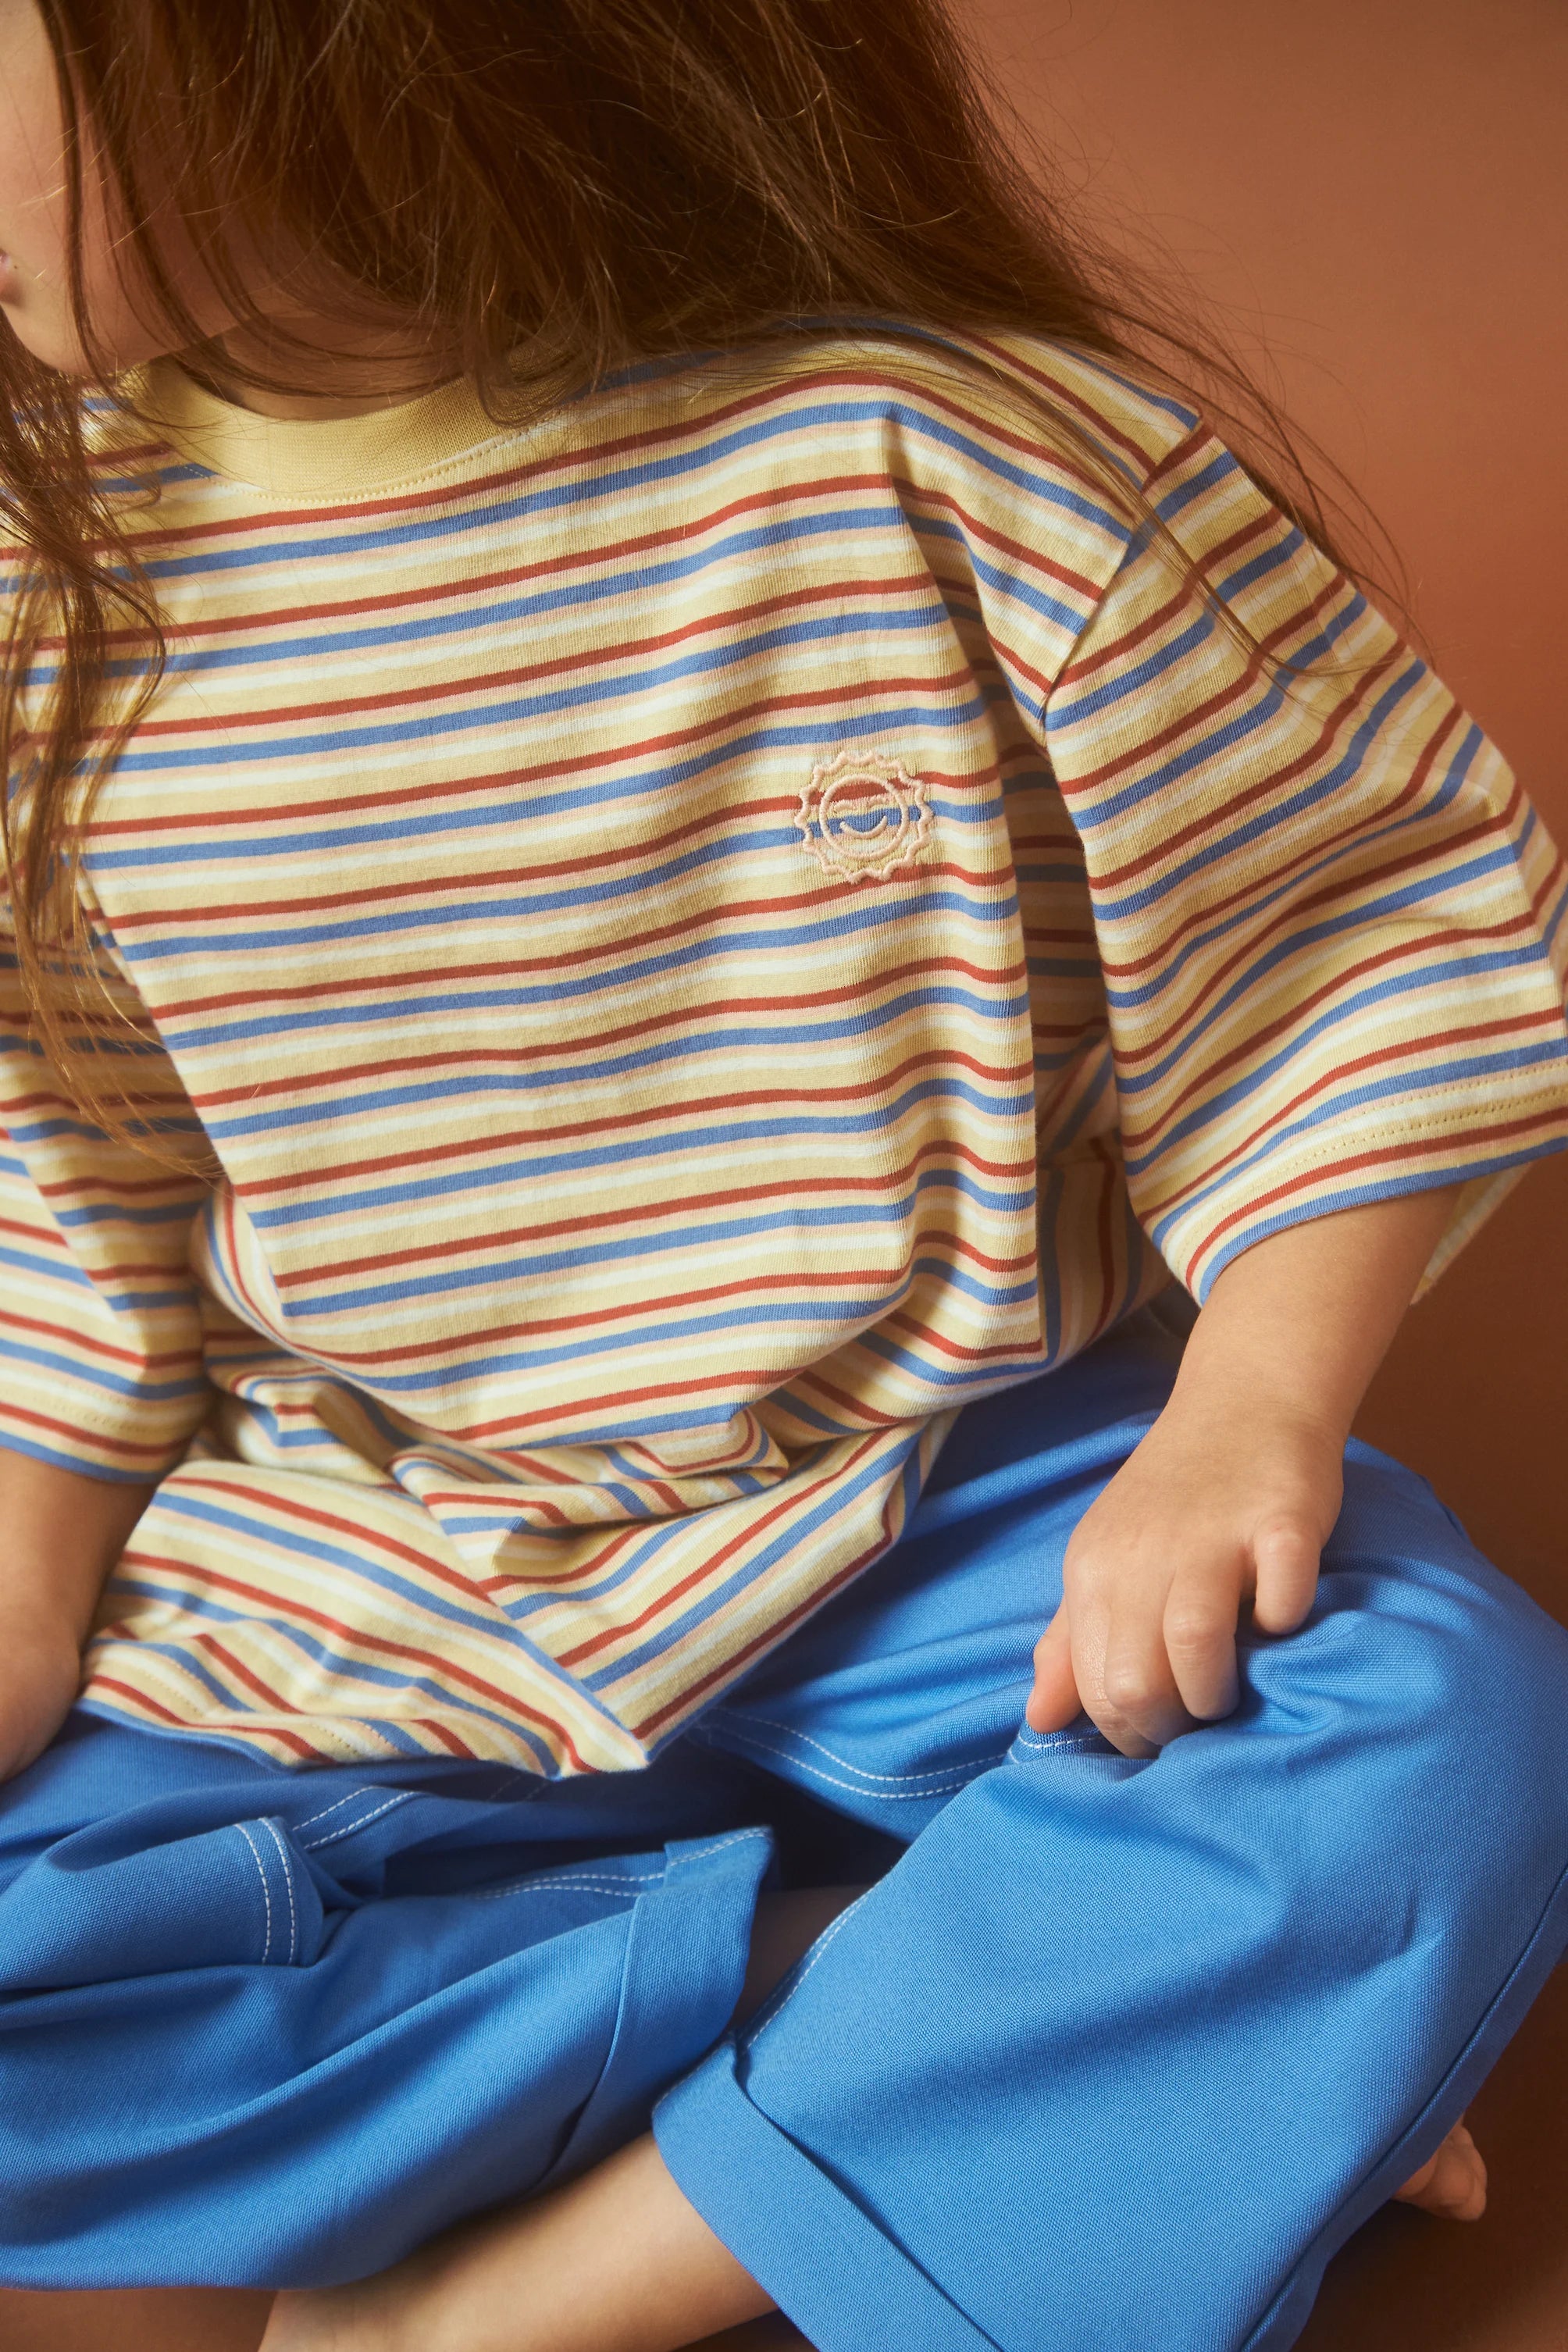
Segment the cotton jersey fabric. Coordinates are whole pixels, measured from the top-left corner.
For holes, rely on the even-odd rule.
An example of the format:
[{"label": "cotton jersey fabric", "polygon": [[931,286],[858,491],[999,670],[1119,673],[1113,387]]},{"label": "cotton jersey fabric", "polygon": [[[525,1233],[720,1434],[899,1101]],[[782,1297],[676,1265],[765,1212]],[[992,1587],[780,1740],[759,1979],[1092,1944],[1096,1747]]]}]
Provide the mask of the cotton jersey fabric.
[{"label": "cotton jersey fabric", "polygon": [[[1568,1637],[1475,1553],[1419,1479],[1358,1445],[1313,1616],[1288,1641],[1245,1641],[1237,1714],[1131,1763],[1086,1727],[1049,1738],[1018,1728],[1032,1650],[1073,1525],[1159,1409],[1178,1358],[1170,1326],[1147,1309],[1058,1373],[965,1410],[897,1549],[810,1620],[642,1773],[558,1778],[427,1759],[294,1773],[241,1749],[78,1716],[53,1749],[0,1797],[0,2278],[28,2286],[322,2284],[374,2271],[460,2215],[581,2169],[647,2124],[685,2194],[822,2352],[1266,2352],[1294,2340],[1333,2249],[1439,2143],[1568,1939],[1568,1764],[1562,1743]],[[821,1877],[872,1882],[742,2032],[728,2033],[759,1886]]]},{"label": "cotton jersey fabric", "polygon": [[[85,1123],[34,1039],[11,964],[1,977],[0,1442],[107,1479],[160,1480],[91,1647],[85,1705],[122,1720],[237,1740],[286,1765],[447,1756],[552,1775],[637,1768],[896,1540],[960,1406],[1063,1364],[1175,1272],[1199,1297],[1235,1253],[1285,1223],[1432,1184],[1463,1185],[1447,1255],[1529,1159],[1568,1139],[1568,878],[1503,761],[1414,653],[1271,505],[1192,412],[1093,360],[1036,339],[941,343],[866,329],[764,355],[647,368],[523,429],[497,426],[461,386],[362,421],[281,425],[227,406],[165,366],[136,390],[146,423],[106,421],[101,460],[169,622],[169,669],[97,809],[84,881],[108,978],[141,1037],[134,1087],[163,1136],[210,1139],[222,1181],[167,1175]],[[1218,620],[1163,544],[1117,506],[1136,482],[1250,642]]]}]

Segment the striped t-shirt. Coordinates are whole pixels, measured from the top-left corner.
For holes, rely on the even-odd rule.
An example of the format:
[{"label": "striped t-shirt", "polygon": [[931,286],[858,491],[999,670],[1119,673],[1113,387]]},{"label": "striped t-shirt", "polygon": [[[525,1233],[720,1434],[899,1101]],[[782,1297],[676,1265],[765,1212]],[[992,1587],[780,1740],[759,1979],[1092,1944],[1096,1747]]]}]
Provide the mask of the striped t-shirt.
[{"label": "striped t-shirt", "polygon": [[[156,368],[104,465],[163,481],[132,522],[169,623],[169,671],[100,803],[85,867],[106,962],[143,1036],[135,1085],[151,1118],[199,1122],[223,1170],[216,1186],[161,1168],[87,1124],[37,1046],[11,963],[4,990],[0,1442],[102,1478],[162,1482],[109,1591],[89,1660],[88,1705],[130,1720],[245,1741],[284,1763],[454,1754],[552,1773],[633,1768],[896,1538],[956,1408],[1069,1358],[1174,1272],[1199,1296],[1235,1253],[1296,1219],[1462,1180],[1453,1244],[1527,1160],[1568,1142],[1568,876],[1500,758],[1405,643],[1274,508],[1187,408],[1043,340],[947,344],[827,335],[740,370],[717,359],[642,371],[522,428],[493,424],[464,386],[365,419],[274,424]],[[1228,629],[1052,424],[1067,415],[1148,496],[1253,639]]]}]

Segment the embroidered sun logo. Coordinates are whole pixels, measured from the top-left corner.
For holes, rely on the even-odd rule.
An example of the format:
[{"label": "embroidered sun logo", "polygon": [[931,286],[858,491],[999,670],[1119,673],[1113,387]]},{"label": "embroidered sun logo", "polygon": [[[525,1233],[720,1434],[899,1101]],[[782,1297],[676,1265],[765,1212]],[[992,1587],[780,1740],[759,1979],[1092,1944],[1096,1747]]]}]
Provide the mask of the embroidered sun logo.
[{"label": "embroidered sun logo", "polygon": [[925,779],[910,773],[902,760],[893,755],[847,751],[815,765],[795,819],[805,849],[826,873],[854,879],[884,879],[922,854],[933,822]]}]

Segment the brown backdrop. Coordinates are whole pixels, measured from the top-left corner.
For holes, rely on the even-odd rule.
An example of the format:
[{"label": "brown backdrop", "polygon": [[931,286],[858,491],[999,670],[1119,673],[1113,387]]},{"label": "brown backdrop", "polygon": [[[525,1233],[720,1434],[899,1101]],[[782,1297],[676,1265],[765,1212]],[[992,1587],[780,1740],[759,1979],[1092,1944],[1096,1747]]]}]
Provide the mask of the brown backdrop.
[{"label": "brown backdrop", "polygon": [[[1563,757],[1564,517],[1568,515],[1568,446],[1562,417],[1568,376],[1568,10],[1557,0],[963,0],[1006,89],[1102,225],[1153,226],[1249,357],[1262,334],[1289,408],[1363,488],[1399,546],[1411,579],[1415,614],[1441,673],[1510,758],[1560,840],[1568,843],[1568,765]],[[1431,1476],[1484,1548],[1568,1619],[1568,1154],[1538,1168],[1407,1325],[1363,1412],[1362,1432]]]},{"label": "brown backdrop", "polygon": [[[1562,420],[1568,375],[1568,7],[1547,0],[963,0],[1014,98],[1103,221],[1152,224],[1243,345],[1262,329],[1290,407],[1366,491],[1405,554],[1417,618],[1439,668],[1517,767],[1559,839],[1568,845],[1568,763],[1563,759],[1568,458]],[[1485,1548],[1568,1622],[1568,1154],[1538,1167],[1406,1326],[1363,1412],[1362,1432],[1428,1475]],[[1388,2209],[1335,2262],[1300,2352],[1568,2352],[1568,1969],[1561,1969],[1471,2115],[1492,2169],[1492,2208],[1473,2231]]]},{"label": "brown backdrop", "polygon": [[[1568,779],[1560,750],[1568,459],[1562,414],[1568,368],[1563,155],[1568,154],[1568,16],[1560,0],[958,0],[973,16],[1013,95],[1103,212],[1152,218],[1206,292],[1266,331],[1290,405],[1364,488],[1402,545],[1439,667],[1521,771],[1560,838],[1568,840]],[[1568,1620],[1568,1154],[1537,1171],[1407,1325],[1363,1414],[1363,1433],[1431,1475],[1484,1546]],[[1473,2117],[1493,2168],[1493,2209],[1473,2232],[1389,2209],[1336,2261],[1300,2352],[1568,2352],[1568,1969],[1479,2100]],[[265,2319],[263,2299],[235,2296],[221,2312],[193,2296],[186,2326],[139,2315],[134,2296],[83,2315],[84,2298],[15,2298],[0,2321],[9,2352],[58,2347],[69,2318],[123,2352],[252,2352]],[[802,2340],[767,2325],[725,2341],[754,2352]]]}]

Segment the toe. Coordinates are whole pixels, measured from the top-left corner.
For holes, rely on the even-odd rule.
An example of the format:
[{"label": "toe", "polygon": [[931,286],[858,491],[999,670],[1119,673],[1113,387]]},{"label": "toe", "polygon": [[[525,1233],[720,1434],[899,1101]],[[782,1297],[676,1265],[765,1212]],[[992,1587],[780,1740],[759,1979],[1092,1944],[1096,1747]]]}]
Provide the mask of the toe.
[{"label": "toe", "polygon": [[1485,2164],[1468,2128],[1461,2122],[1451,2130],[1434,2157],[1405,2182],[1397,2194],[1398,2199],[1446,2219],[1468,2221],[1480,2218],[1487,2202],[1487,2175]]}]

